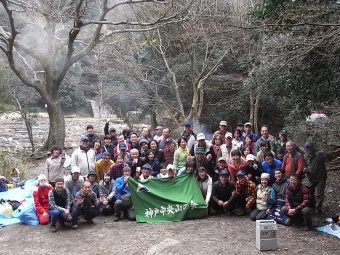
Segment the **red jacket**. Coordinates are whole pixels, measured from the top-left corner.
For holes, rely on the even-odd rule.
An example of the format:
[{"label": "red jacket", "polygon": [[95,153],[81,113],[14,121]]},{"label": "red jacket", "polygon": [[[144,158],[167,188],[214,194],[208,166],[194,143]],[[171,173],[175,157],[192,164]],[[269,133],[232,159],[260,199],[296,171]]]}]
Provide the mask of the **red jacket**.
[{"label": "red jacket", "polygon": [[37,213],[42,214],[45,212],[48,212],[49,204],[48,195],[49,191],[53,188],[51,185],[49,185],[42,187],[43,186],[39,186],[34,189],[33,194],[34,202]]}]

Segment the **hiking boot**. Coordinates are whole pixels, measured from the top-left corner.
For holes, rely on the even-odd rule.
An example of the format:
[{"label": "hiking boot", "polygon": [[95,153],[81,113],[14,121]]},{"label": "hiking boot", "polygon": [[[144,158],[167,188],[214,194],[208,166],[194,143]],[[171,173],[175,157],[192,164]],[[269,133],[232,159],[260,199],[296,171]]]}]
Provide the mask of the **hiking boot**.
[{"label": "hiking boot", "polygon": [[288,217],[285,222],[284,225],[289,226],[291,226],[293,223],[292,219]]},{"label": "hiking boot", "polygon": [[60,221],[59,223],[60,227],[65,228],[66,226],[64,221]]},{"label": "hiking boot", "polygon": [[51,232],[54,233],[57,231],[56,226],[57,225],[51,225],[50,228]]},{"label": "hiking boot", "polygon": [[87,220],[86,219],[87,223],[92,224],[94,224],[94,222],[91,218],[91,220]]},{"label": "hiking boot", "polygon": [[245,214],[245,208],[242,208],[241,207],[234,209],[234,211],[233,212],[235,216],[241,216]]},{"label": "hiking boot", "polygon": [[115,215],[113,219],[115,222],[119,221],[120,217],[116,215]]},{"label": "hiking boot", "polygon": [[77,223],[76,225],[75,223],[73,226],[72,224],[72,229],[76,230],[78,227]]},{"label": "hiking boot", "polygon": [[312,231],[313,229],[313,227],[307,227],[307,225],[304,229],[304,231]]}]

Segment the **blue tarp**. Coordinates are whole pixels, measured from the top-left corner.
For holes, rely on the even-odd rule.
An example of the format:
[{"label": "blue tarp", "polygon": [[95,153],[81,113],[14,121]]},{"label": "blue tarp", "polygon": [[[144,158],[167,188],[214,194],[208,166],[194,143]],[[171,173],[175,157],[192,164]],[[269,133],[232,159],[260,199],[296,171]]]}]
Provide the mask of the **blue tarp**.
[{"label": "blue tarp", "polygon": [[324,232],[328,234],[333,235],[339,238],[340,238],[340,228],[338,224],[332,223],[330,224],[328,224],[328,225],[315,228],[316,230]]},{"label": "blue tarp", "polygon": [[[32,197],[33,190],[35,186],[36,182],[36,180],[32,179],[29,180],[25,182],[25,187],[24,189],[20,188],[9,189],[8,191],[4,192],[0,192],[0,199],[3,199],[8,200],[6,199],[21,201]],[[0,215],[0,228],[1,228],[5,226],[17,223],[21,221],[17,218],[13,218],[7,219]]]}]

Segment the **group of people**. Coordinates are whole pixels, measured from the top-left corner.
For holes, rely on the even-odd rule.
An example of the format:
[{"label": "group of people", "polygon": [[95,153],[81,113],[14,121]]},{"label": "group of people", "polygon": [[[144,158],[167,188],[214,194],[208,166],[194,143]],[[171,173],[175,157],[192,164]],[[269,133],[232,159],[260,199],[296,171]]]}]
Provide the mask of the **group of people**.
[{"label": "group of people", "polygon": [[[57,145],[51,149],[51,157],[46,160],[45,175],[39,176],[39,185],[34,193],[38,217],[41,224],[48,224],[50,218],[52,232],[56,231],[57,219],[63,226],[66,221],[72,223],[72,228],[77,229],[78,219],[82,214],[87,222],[92,223],[94,218],[101,213],[114,216],[113,220],[118,221],[123,213],[130,221],[135,219],[130,193],[127,181],[129,177],[140,180],[152,178],[169,178],[185,174],[195,175],[210,215],[225,213],[239,215],[249,214],[252,220],[265,219],[273,208],[278,208],[288,217],[283,224],[290,225],[299,218],[304,219],[307,231],[312,229],[312,213],[321,213],[327,176],[325,164],[326,154],[316,151],[312,142],[306,141],[303,152],[289,137],[286,130],[281,130],[278,139],[271,135],[267,126],[262,126],[260,136],[253,133],[251,123],[239,123],[233,133],[229,132],[227,122],[221,121],[218,129],[213,135],[212,140],[208,141],[203,133],[194,134],[191,121],[185,121],[184,128],[176,142],[169,129],[157,125],[152,136],[148,127],[143,127],[140,133],[127,131],[117,134],[114,127],[109,128],[109,120],[105,125],[103,143],[91,125],[87,125],[87,134],[81,136],[79,147],[74,150],[71,157],[71,175],[64,177],[63,166],[65,156]],[[309,184],[302,184],[301,179],[306,176]]]}]

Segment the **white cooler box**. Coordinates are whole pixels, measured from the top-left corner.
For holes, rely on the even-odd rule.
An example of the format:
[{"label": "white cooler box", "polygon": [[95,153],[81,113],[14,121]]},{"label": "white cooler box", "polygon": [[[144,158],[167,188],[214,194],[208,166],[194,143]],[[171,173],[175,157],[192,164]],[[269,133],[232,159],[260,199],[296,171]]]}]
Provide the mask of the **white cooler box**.
[{"label": "white cooler box", "polygon": [[271,250],[277,250],[277,225],[275,221],[273,220],[257,220],[256,223],[256,248],[257,248],[262,251]]}]

